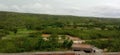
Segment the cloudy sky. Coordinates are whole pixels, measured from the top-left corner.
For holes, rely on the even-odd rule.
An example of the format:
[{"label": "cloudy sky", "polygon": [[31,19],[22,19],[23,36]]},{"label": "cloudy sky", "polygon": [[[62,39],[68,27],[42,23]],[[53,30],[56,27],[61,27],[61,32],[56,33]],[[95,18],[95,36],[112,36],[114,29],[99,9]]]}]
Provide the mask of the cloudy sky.
[{"label": "cloudy sky", "polygon": [[55,14],[59,15],[57,14],[64,15],[69,15],[84,16],[91,16],[106,17],[120,17],[120,0],[0,0],[0,11],[13,11],[18,12],[33,13],[48,14]]}]

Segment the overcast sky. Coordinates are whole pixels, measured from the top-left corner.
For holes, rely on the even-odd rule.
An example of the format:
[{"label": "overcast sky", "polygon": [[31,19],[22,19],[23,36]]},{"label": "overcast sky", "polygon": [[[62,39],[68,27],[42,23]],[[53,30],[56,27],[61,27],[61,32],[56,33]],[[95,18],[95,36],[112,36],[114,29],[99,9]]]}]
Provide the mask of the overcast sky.
[{"label": "overcast sky", "polygon": [[120,17],[120,0],[0,0],[0,11],[14,11],[18,12],[33,13],[48,14],[57,14],[66,15],[70,15],[85,16],[92,16],[107,17]]}]

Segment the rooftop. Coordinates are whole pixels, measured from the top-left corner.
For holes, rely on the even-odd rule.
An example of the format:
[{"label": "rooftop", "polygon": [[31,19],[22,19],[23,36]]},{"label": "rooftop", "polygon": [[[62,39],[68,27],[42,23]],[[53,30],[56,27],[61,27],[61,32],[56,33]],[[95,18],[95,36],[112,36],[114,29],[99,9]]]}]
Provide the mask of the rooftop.
[{"label": "rooftop", "polygon": [[93,46],[92,45],[84,44],[74,44],[73,43],[72,48],[93,48]]}]

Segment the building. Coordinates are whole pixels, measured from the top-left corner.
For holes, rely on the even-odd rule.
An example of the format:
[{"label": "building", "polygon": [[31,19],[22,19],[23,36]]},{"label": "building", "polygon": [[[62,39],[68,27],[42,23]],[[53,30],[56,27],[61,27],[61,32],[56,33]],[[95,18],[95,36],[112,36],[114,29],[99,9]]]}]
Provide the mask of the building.
[{"label": "building", "polygon": [[72,46],[72,50],[75,51],[83,51],[87,53],[91,53],[96,51],[92,49],[94,48],[94,47],[90,45],[84,44],[73,44]]}]

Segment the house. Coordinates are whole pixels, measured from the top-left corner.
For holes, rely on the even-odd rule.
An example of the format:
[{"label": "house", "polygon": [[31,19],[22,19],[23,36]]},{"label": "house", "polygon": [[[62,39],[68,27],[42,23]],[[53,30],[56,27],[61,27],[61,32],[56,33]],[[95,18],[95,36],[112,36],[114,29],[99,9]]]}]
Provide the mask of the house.
[{"label": "house", "polygon": [[94,46],[85,44],[73,44],[72,46],[72,50],[75,51],[83,51],[87,53],[91,53],[96,51],[92,49],[95,47]]}]

